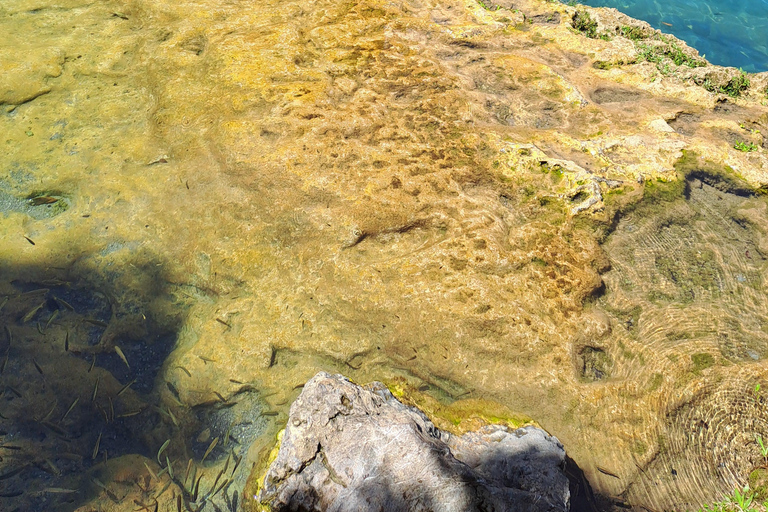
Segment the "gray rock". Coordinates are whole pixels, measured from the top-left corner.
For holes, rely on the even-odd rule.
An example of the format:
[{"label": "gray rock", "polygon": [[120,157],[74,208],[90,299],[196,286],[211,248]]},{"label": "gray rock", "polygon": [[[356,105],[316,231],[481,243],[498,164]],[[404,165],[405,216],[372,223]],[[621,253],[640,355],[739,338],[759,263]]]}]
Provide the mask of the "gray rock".
[{"label": "gray rock", "polygon": [[361,387],[340,376],[320,372],[308,382],[291,408],[288,422],[277,457],[268,470],[259,499],[276,511],[457,511],[566,511],[570,508],[568,481],[563,472],[565,452],[558,440],[535,426],[512,430],[496,424],[458,437],[437,429],[422,412],[398,402],[383,384],[377,382]]}]

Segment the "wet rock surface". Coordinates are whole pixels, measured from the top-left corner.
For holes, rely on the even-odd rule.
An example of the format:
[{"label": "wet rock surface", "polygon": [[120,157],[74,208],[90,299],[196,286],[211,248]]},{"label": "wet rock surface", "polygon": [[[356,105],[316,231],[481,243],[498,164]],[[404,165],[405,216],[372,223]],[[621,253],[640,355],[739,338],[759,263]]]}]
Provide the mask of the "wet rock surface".
[{"label": "wet rock surface", "polygon": [[[1,5],[0,124],[4,154],[0,162],[0,412],[2,442],[23,449],[2,451],[0,505],[10,510],[115,511],[110,495],[83,476],[90,469],[126,465],[124,457],[138,453],[178,480],[160,499],[192,498],[202,470],[198,499],[206,496],[222,468],[243,457],[229,487],[215,493],[216,506],[244,495],[245,471],[265,459],[302,385],[320,370],[348,375],[357,382],[403,383],[439,429],[477,430],[483,410],[505,409],[534,419],[562,442],[597,494],[650,510],[694,510],[745,484],[752,468],[764,463],[753,440],[768,437],[768,412],[755,388],[768,389],[768,241],[765,197],[729,188],[725,175],[742,177],[750,187],[768,188],[768,73],[750,76],[747,90],[738,70],[703,66],[693,50],[669,39],[615,11],[540,1],[402,0],[220,2],[216,0],[21,0]],[[608,41],[573,29],[574,14],[586,10]],[[136,481],[154,497],[167,484],[139,464]],[[49,488],[81,489],[77,494],[27,492]],[[113,492],[112,473],[96,477]]]},{"label": "wet rock surface", "polygon": [[383,384],[377,382],[361,387],[341,376],[320,372],[308,382],[293,405],[277,457],[268,470],[260,498],[276,511],[300,510],[353,511],[471,511],[475,510],[518,511],[569,511],[569,484],[564,472],[565,452],[558,440],[537,427],[529,426],[513,430],[501,425],[488,425],[477,431],[455,436],[437,429],[421,411],[398,401]]}]

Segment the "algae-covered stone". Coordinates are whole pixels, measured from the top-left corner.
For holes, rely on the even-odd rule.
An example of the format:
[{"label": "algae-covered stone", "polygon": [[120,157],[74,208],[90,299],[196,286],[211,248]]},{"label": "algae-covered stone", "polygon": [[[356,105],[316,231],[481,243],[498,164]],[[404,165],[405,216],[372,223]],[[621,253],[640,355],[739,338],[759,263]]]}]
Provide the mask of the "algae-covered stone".
[{"label": "algae-covered stone", "polygon": [[276,510],[387,511],[463,511],[482,510],[569,511],[569,485],[563,470],[566,453],[558,440],[537,427],[529,426],[514,430],[498,425],[489,425],[459,437],[439,430],[417,409],[402,404],[380,383],[358,386],[341,376],[320,372],[306,384],[302,393],[294,403],[277,457],[268,470],[259,499]]}]

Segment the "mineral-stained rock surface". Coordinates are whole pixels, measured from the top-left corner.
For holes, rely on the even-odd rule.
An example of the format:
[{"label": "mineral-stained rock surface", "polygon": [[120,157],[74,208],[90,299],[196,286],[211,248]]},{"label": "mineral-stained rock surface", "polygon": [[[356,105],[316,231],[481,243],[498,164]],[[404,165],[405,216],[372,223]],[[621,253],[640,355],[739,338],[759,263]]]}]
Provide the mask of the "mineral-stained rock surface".
[{"label": "mineral-stained rock surface", "polygon": [[[231,486],[216,493],[215,500],[243,496],[243,470],[267,455],[301,385],[321,370],[415,390],[410,396],[441,430],[474,431],[488,408],[530,416],[561,441],[597,494],[650,510],[695,510],[746,483],[752,469],[764,463],[754,439],[768,439],[768,364],[768,201],[751,189],[768,186],[768,73],[741,76],[738,70],[705,65],[691,48],[617,12],[539,0],[16,0],[0,2],[0,352],[3,441],[23,449],[2,452],[2,505],[9,510],[90,510],[89,496],[25,491],[91,485],[79,480],[92,466],[134,453],[153,455],[170,439],[160,463],[182,480],[191,459],[204,497],[221,469],[243,456]],[[573,26],[579,11],[589,12],[597,38]],[[105,493],[94,509],[111,510]],[[30,459],[52,471],[31,470]]]},{"label": "mineral-stained rock surface", "polygon": [[450,511],[463,512],[477,510],[512,511],[569,511],[569,483],[563,472],[565,452],[559,441],[533,425],[512,431],[500,425],[491,425],[459,437],[437,429],[421,411],[398,401],[383,384],[377,382],[361,387],[341,376],[320,372],[308,382],[293,404],[277,458],[269,468],[260,498],[275,510],[370,511]]}]

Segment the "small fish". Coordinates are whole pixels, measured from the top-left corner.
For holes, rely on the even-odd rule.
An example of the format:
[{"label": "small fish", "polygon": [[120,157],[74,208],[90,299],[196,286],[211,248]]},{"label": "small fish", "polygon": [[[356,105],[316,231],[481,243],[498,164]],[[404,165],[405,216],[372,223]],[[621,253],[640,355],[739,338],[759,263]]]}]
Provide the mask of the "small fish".
[{"label": "small fish", "polygon": [[193,462],[191,458],[190,458],[186,469],[185,476],[183,481],[183,485],[186,486],[186,483],[188,479],[192,466]]},{"label": "small fish", "polygon": [[211,489],[215,489],[217,484],[224,473],[226,468],[224,469],[223,469],[219,472],[212,485],[211,484]]},{"label": "small fish", "polygon": [[23,236],[32,246],[36,245],[34,241],[28,237],[24,235]]},{"label": "small fish", "polygon": [[76,397],[69,407],[59,422],[60,423],[62,423],[71,412],[80,400],[80,397]]},{"label": "small fish", "polygon": [[170,408],[167,408],[168,415],[169,415],[174,424],[178,429],[179,425],[179,424],[177,420],[172,412]]},{"label": "small fish", "polygon": [[116,396],[120,396],[123,393],[132,385],[137,381],[137,379],[133,379],[133,380],[126,384],[120,389],[116,395]]},{"label": "small fish", "polygon": [[225,398],[219,393],[215,391],[212,392],[217,396],[217,397],[220,401],[225,403],[229,401]]},{"label": "small fish", "polygon": [[40,421],[44,423],[45,422],[50,418],[55,410],[57,403],[54,403],[50,410],[49,411]]},{"label": "small fish", "polygon": [[103,489],[110,499],[115,503],[119,503],[120,500],[118,499],[116,495],[112,492],[101,482],[97,479],[95,478],[91,478],[92,482]]},{"label": "small fish", "polygon": [[44,195],[35,197],[29,199],[29,204],[32,206],[38,206],[56,203],[60,199],[53,197]]},{"label": "small fish", "polygon": [[192,376],[189,370],[182,366],[176,366],[176,368],[180,369],[185,373],[186,373],[188,377],[192,377]]},{"label": "small fish", "polygon": [[229,474],[234,475],[239,465],[243,459],[243,456],[237,457],[235,454],[235,465],[234,465],[231,473]]},{"label": "small fish", "polygon": [[112,422],[114,422],[115,416],[115,412],[113,402],[111,398],[112,397],[108,397],[108,400],[110,408],[110,417]]},{"label": "small fish", "polygon": [[37,371],[42,375],[44,375],[44,373],[42,369],[35,359],[33,357],[32,361]]},{"label": "small fish", "polygon": [[596,468],[599,472],[617,479],[620,479],[620,477],[614,473],[606,469],[599,466],[596,466]]},{"label": "small fish", "polygon": [[48,421],[42,421],[41,424],[53,432],[61,436],[68,437],[68,435],[66,431],[54,424]]},{"label": "small fish", "polygon": [[176,498],[176,500],[177,512],[181,512],[182,510],[182,499],[181,495],[177,495]]},{"label": "small fish", "polygon": [[23,494],[23,491],[13,491],[5,493],[0,493],[0,498],[11,498],[19,496]]},{"label": "small fish", "polygon": [[88,373],[90,373],[93,369],[95,367],[96,359],[96,354],[94,353],[92,357],[91,365],[90,366],[88,370]]},{"label": "small fish", "polygon": [[109,418],[106,412],[102,406],[97,402],[98,403],[95,403],[96,406],[102,414],[104,418],[105,422],[105,423],[109,423]]},{"label": "small fish", "polygon": [[45,304],[45,302],[41,302],[40,304],[35,307],[31,309],[22,317],[21,322],[23,324],[27,323],[42,309]]},{"label": "small fish", "polygon": [[144,410],[140,409],[139,410],[127,412],[116,416],[118,418],[125,418],[135,416],[139,414]]},{"label": "small fish", "polygon": [[0,302],[0,311],[2,311],[2,310],[7,303],[9,299],[10,298],[6,297]]},{"label": "small fish", "polygon": [[224,325],[229,328],[233,327],[227,322],[217,317],[215,320],[223,325]]},{"label": "small fish", "polygon": [[129,370],[130,366],[125,355],[119,346],[115,345],[114,349],[117,354],[122,360],[128,368]]},{"label": "small fish", "polygon": [[158,477],[157,476],[155,473],[146,462],[143,462],[143,463],[151,476],[152,476],[156,481]]},{"label": "small fish", "polygon": [[274,346],[270,346],[270,357],[269,361],[268,368],[272,368],[275,365],[276,361],[277,351],[275,347]]},{"label": "small fish", "polygon": [[217,444],[219,440],[219,437],[215,437],[212,441],[204,454],[204,455],[201,461],[201,465],[203,463],[209,454],[210,454]]},{"label": "small fish", "polygon": [[101,481],[96,478],[91,478],[91,481],[99,487],[103,489],[104,490],[108,489],[107,488]]},{"label": "small fish", "polygon": [[165,460],[166,458],[166,466],[168,469],[169,475],[171,479],[174,479],[174,475],[172,465],[166,453]]},{"label": "small fish", "polygon": [[170,382],[166,381],[166,386],[171,393],[178,402],[181,403],[180,398],[180,394],[177,388]]},{"label": "small fish", "polygon": [[23,397],[22,393],[15,388],[11,386],[6,386],[6,389],[9,390],[19,398],[23,398]]},{"label": "small fish", "polygon": [[66,301],[65,300],[58,297],[55,297],[55,300],[61,304],[67,309],[74,312],[75,311],[73,306],[72,306]]},{"label": "small fish", "polygon": [[64,347],[65,348],[65,352],[69,352],[69,331],[66,331]]},{"label": "small fish", "polygon": [[51,290],[48,288],[39,288],[41,289],[36,289],[25,292],[20,294],[19,297],[26,297],[34,295],[42,294],[46,294]]},{"label": "small fish", "polygon": [[54,475],[59,476],[61,475],[61,471],[59,469],[50,459],[46,458],[44,461],[49,467],[52,471]]},{"label": "small fish", "polygon": [[214,491],[213,495],[217,494],[219,492],[223,489],[227,487],[232,481],[231,479],[226,479],[226,480],[222,482],[218,488]]},{"label": "small fish", "polygon": [[7,324],[6,326],[5,324],[5,330],[8,340],[8,344],[11,345],[13,341],[13,339],[11,331]]},{"label": "small fish", "polygon": [[[161,490],[155,497],[155,499],[159,498],[170,486],[172,482],[170,479],[169,479]],[[158,478],[160,475],[161,474],[158,474]]]},{"label": "small fish", "polygon": [[160,456],[163,452],[169,445],[171,440],[167,439],[162,445],[158,451],[157,456],[158,463],[161,464],[160,457]]},{"label": "small fish", "polygon": [[243,385],[244,383],[238,380],[234,379],[229,379],[230,382],[240,385]]},{"label": "small fish", "polygon": [[95,460],[99,452],[100,441],[101,441],[102,436],[102,432],[100,432],[93,449],[92,456],[92,460]]},{"label": "small fish", "polygon": [[101,376],[97,377],[92,395],[91,403],[92,401],[93,403],[96,399],[98,391],[98,389],[100,381],[100,377]]},{"label": "small fish", "polygon": [[76,493],[79,491],[72,489],[61,488],[55,487],[50,487],[43,489],[42,493],[43,492],[45,493],[62,494],[71,494]]},{"label": "small fish", "polygon": [[90,323],[90,324],[105,328],[108,327],[108,324],[102,321],[96,319],[90,318],[85,318],[84,317],[83,322]]},{"label": "small fish", "polygon": [[199,485],[202,478],[204,474],[201,472],[195,484],[193,492],[193,497],[192,501],[196,502],[197,500],[199,489]]},{"label": "small fish", "polygon": [[0,448],[1,448],[9,450],[18,451],[22,449],[20,446],[10,445],[4,445],[0,444]]},{"label": "small fish", "polygon": [[262,416],[278,416],[279,412],[277,411],[266,411],[261,413]]},{"label": "small fish", "polygon": [[46,331],[50,325],[59,315],[59,309],[55,310],[46,323],[45,327]]},{"label": "small fish", "polygon": [[0,375],[2,375],[3,374],[9,359],[9,351],[6,351],[6,353],[2,363],[0,363]]},{"label": "small fish", "polygon": [[0,480],[4,480],[12,477],[22,472],[26,467],[27,466],[24,466],[20,467],[2,474],[0,474]]},{"label": "small fish", "polygon": [[214,363],[218,362],[217,361],[213,359],[205,357],[205,356],[198,355],[198,357],[206,364],[209,362]]},{"label": "small fish", "polygon": [[674,26],[673,25],[669,23],[665,22],[660,22],[664,25],[670,27]]}]

